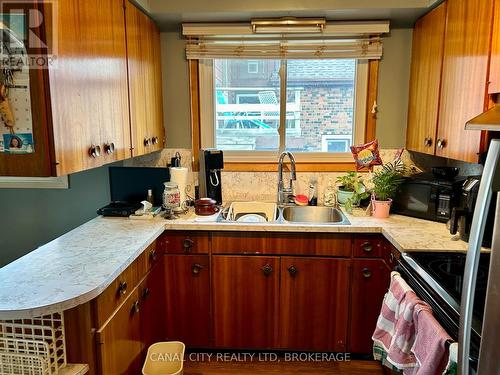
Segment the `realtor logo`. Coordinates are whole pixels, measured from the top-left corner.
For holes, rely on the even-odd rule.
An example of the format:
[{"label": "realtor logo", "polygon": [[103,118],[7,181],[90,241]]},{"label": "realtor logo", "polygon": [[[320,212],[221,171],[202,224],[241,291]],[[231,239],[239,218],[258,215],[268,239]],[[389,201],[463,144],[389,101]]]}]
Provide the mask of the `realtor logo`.
[{"label": "realtor logo", "polygon": [[44,69],[54,66],[57,54],[57,1],[53,0],[34,1],[26,0],[10,0],[0,2],[0,69],[7,69],[17,71],[25,69]]}]

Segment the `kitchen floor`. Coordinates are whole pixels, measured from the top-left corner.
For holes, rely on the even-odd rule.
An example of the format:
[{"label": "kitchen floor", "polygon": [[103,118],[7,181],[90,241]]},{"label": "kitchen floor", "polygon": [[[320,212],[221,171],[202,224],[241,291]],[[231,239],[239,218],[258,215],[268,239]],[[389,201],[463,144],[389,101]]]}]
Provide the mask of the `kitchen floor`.
[{"label": "kitchen floor", "polygon": [[229,374],[252,375],[277,374],[283,375],[302,374],[323,374],[366,375],[383,375],[384,373],[381,366],[378,362],[358,360],[353,360],[346,362],[263,362],[255,361],[233,362],[225,362],[213,361],[198,362],[186,361],[184,367],[184,375],[208,375]]}]

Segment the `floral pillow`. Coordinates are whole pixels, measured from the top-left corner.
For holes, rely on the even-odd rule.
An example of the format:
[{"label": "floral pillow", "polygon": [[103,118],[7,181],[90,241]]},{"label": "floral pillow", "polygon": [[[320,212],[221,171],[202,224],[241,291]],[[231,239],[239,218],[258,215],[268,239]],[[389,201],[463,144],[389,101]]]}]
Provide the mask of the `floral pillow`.
[{"label": "floral pillow", "polygon": [[382,165],[383,163],[379,153],[378,140],[375,140],[365,144],[357,146],[351,146],[350,148],[354,158],[356,165],[356,170],[358,171],[365,168],[371,170],[376,165]]}]

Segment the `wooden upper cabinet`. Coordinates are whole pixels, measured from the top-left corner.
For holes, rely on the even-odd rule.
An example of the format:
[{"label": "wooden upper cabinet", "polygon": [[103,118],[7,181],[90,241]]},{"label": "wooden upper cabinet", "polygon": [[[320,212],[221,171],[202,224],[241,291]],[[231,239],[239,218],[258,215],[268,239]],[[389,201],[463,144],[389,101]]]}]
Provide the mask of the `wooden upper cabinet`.
[{"label": "wooden upper cabinet", "polygon": [[[57,65],[49,70],[49,78],[55,163],[57,175],[63,175],[91,168],[129,156],[130,141],[125,33],[122,0],[91,0],[87,1],[69,0],[58,0],[57,35]],[[89,155],[89,150],[93,145],[101,148],[100,156],[94,158]],[[114,144],[114,153],[108,154],[105,150],[106,144]]]},{"label": "wooden upper cabinet", "polygon": [[492,37],[491,50],[491,57],[490,66],[489,81],[488,92],[491,94],[496,93],[500,93],[500,0],[495,0],[494,11],[494,20]]},{"label": "wooden upper cabinet", "polygon": [[441,89],[439,117],[438,134],[436,144],[436,155],[449,158],[471,162],[478,162],[478,154],[481,150],[481,131],[465,131],[465,122],[486,110],[488,69],[493,13],[493,2],[489,0],[447,0],[447,16]]},{"label": "wooden upper cabinet", "polygon": [[430,154],[434,154],[438,119],[440,88],[446,16],[446,3],[443,3],[416,22],[413,34],[412,56],[408,115],[407,146],[409,150]]},{"label": "wooden upper cabinet", "polygon": [[134,5],[127,1],[125,10],[127,27],[126,32],[128,64],[128,71],[130,106],[130,117],[132,140],[132,155],[136,156],[162,149],[164,145],[164,129],[163,124],[160,43],[159,31],[155,23]]},{"label": "wooden upper cabinet", "polygon": [[284,349],[346,352],[346,345],[348,325],[350,260],[345,259],[295,257],[282,257],[281,262],[280,321],[280,348]]}]

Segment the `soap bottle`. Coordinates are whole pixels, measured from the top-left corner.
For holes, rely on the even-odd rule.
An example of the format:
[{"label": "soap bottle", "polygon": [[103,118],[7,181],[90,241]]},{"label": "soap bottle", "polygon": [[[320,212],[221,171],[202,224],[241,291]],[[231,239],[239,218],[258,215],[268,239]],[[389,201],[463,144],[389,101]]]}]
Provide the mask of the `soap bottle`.
[{"label": "soap bottle", "polygon": [[331,177],[328,181],[328,184],[324,192],[324,206],[330,207],[334,207],[336,204],[335,189],[333,185],[333,184]]},{"label": "soap bottle", "polygon": [[315,179],[311,179],[309,189],[309,206],[317,206],[317,200],[318,202],[317,195],[317,180]]}]

